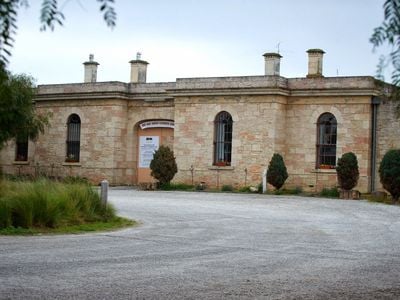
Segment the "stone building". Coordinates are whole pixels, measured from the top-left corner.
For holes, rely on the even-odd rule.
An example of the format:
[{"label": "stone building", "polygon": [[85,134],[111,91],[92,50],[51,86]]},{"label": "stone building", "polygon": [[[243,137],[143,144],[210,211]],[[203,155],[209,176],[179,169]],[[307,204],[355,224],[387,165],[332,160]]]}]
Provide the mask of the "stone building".
[{"label": "stone building", "polygon": [[337,160],[343,153],[351,151],[357,155],[360,169],[360,177],[357,189],[363,192],[381,189],[377,170],[384,153],[391,148],[400,148],[400,122],[395,113],[394,104],[382,97],[382,83],[369,76],[345,77],[324,77],[322,71],[324,51],[312,48],[308,51],[308,74],[303,78],[287,78],[280,76],[280,55],[276,53],[265,53],[265,76],[253,76],[198,78],[179,78],[174,82],[146,83],[147,62],[138,58],[131,61],[131,79],[129,83],[117,82],[96,82],[98,63],[93,60],[93,55],[84,65],[84,83],[39,85],[35,102],[38,113],[51,112],[50,127],[34,142],[16,144],[12,142],[0,153],[0,163],[4,173],[22,174],[31,173],[44,173],[51,176],[84,176],[96,183],[105,178],[113,184],[131,185],[153,181],[150,175],[149,164],[154,150],[161,144],[169,145],[174,151],[178,167],[174,182],[198,184],[202,182],[211,187],[226,185],[241,186],[259,184],[262,180],[262,174],[274,153],[280,153],[284,158],[289,174],[285,187],[316,191],[337,185],[335,166]]}]

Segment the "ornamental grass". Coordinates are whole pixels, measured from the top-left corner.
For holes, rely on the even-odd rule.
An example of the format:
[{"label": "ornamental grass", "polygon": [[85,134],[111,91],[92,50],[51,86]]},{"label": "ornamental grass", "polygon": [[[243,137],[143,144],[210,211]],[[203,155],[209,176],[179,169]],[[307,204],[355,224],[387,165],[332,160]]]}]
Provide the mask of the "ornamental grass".
[{"label": "ornamental grass", "polygon": [[69,184],[51,181],[46,179],[42,179],[34,182],[24,181],[14,181],[0,180],[0,229],[9,227],[34,228],[41,227],[56,228],[60,226],[65,226],[76,225],[93,222],[110,220],[116,217],[114,208],[109,204],[106,206],[102,205],[100,197],[96,191],[89,185],[81,183],[73,183]]}]

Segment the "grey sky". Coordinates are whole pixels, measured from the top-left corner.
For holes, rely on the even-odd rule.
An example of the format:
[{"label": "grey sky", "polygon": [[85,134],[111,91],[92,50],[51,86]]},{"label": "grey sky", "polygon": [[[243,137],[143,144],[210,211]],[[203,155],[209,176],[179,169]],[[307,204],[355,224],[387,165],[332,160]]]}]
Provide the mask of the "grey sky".
[{"label": "grey sky", "polygon": [[41,0],[31,0],[30,8],[20,10],[17,36],[10,67],[13,72],[31,74],[39,84],[79,82],[83,81],[83,63],[91,52],[100,64],[98,71],[98,81],[129,81],[129,61],[135,58],[137,50],[142,52],[142,58],[150,63],[148,70],[148,81],[173,81],[177,78],[186,77],[262,75],[264,66],[262,54],[279,50],[283,57],[281,63],[281,75],[287,77],[304,77],[307,72],[307,56],[305,51],[310,48],[320,48],[326,51],[324,59],[324,76],[374,75],[379,56],[385,49],[373,53],[369,39],[374,28],[383,21],[383,0],[196,0],[116,0],[117,26],[113,31],[107,28],[98,10],[98,3],[94,0],[80,0],[59,1],[66,17],[65,25],[52,31],[39,32],[39,12]]}]

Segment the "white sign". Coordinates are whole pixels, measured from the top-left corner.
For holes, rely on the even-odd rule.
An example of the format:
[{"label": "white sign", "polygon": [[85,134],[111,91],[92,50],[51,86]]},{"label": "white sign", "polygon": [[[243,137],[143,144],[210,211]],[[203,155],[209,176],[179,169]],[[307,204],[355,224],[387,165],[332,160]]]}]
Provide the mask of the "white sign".
[{"label": "white sign", "polygon": [[139,147],[139,168],[149,168],[150,166],[151,161],[153,158],[154,153],[159,147],[159,136],[140,136]]}]

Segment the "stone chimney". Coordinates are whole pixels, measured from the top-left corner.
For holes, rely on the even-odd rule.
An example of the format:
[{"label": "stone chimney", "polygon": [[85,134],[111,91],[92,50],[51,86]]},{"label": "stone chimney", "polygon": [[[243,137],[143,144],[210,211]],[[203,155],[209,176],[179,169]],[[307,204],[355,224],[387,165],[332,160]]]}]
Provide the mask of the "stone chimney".
[{"label": "stone chimney", "polygon": [[91,54],[89,56],[89,61],[83,63],[84,65],[84,82],[87,83],[92,82],[96,82],[97,80],[97,66],[100,64],[94,61],[94,56],[95,55]]},{"label": "stone chimney", "polygon": [[148,62],[141,60],[141,53],[138,52],[136,56],[136,60],[132,60],[130,61],[131,67],[131,75],[130,82],[133,83],[146,83],[147,69]]},{"label": "stone chimney", "polygon": [[279,76],[280,74],[280,60],[282,56],[280,54],[276,53],[266,53],[262,56],[264,56],[265,62],[265,75],[270,76]]},{"label": "stone chimney", "polygon": [[323,77],[322,73],[323,67],[323,57],[324,51],[320,49],[310,49],[307,51],[308,55],[308,71],[307,78],[319,77]]}]

